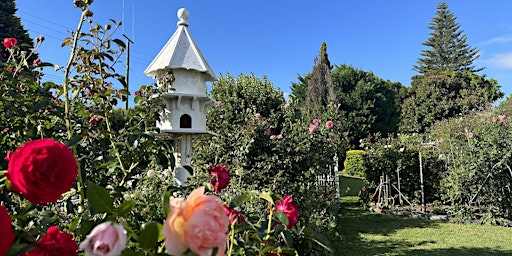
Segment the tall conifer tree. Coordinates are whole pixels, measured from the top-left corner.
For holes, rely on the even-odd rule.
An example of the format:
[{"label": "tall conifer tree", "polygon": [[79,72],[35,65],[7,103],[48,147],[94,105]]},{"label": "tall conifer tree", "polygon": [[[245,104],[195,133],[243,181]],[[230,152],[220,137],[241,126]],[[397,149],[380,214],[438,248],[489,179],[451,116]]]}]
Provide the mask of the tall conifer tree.
[{"label": "tall conifer tree", "polygon": [[[34,46],[34,42],[30,37],[26,29],[23,28],[20,18],[15,15],[17,10],[16,5],[14,0],[0,0],[0,41],[3,42],[4,38],[16,38],[18,42],[18,46],[23,50],[30,51]],[[7,56],[7,52],[4,46],[0,43],[0,51],[2,59]]]},{"label": "tall conifer tree", "polygon": [[307,81],[306,98],[306,108],[309,115],[314,118],[320,117],[323,110],[329,103],[335,103],[336,99],[336,95],[334,89],[334,84],[331,75],[331,70],[330,63],[327,56],[327,51],[325,42],[323,42],[320,51],[319,56],[315,58],[315,64],[311,76]]},{"label": "tall conifer tree", "polygon": [[442,2],[438,4],[436,15],[432,20],[428,28],[432,30],[430,38],[422,44],[430,48],[421,51],[421,55],[413,69],[417,71],[421,74],[434,73],[445,71],[463,71],[478,72],[484,68],[477,69],[473,66],[473,62],[479,57],[478,50],[472,47],[467,44],[467,37],[461,29],[461,25],[456,22],[456,18],[453,13],[449,10],[446,3]]}]

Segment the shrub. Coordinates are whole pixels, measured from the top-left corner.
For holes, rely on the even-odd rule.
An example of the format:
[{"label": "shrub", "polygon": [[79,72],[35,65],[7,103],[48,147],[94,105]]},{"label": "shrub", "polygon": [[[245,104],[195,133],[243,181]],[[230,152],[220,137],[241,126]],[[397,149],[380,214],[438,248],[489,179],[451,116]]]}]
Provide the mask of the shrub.
[{"label": "shrub", "polygon": [[363,150],[350,150],[346,152],[346,157],[344,163],[344,168],[342,172],[344,174],[351,176],[355,176],[363,178],[366,178],[366,174],[364,162],[364,157],[365,151]]}]

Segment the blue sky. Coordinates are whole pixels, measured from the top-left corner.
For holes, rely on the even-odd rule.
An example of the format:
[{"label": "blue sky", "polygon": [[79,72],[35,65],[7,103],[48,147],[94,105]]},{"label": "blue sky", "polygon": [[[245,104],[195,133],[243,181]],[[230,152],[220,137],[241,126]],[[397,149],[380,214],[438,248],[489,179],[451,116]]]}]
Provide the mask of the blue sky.
[{"label": "blue sky", "polygon": [[[227,0],[223,1],[185,0],[172,1],[168,0],[96,0],[90,8],[94,13],[93,20],[105,25],[109,19],[124,20],[124,33],[136,42],[131,46],[130,87],[132,94],[140,85],[152,83],[152,79],[142,73],[176,30],[177,9],[184,7],[190,11],[189,30],[217,76],[228,73],[234,76],[252,73],[262,78],[265,74],[272,83],[286,93],[290,92],[291,83],[297,81],[297,76],[310,72],[322,42],[326,42],[330,62],[336,65],[346,64],[371,72],[383,79],[401,83],[406,86],[410,85],[411,77],[417,73],[411,69],[425,47],[421,43],[427,40],[431,31],[427,28],[435,14],[438,1],[425,0],[353,1],[326,0],[310,1],[243,1]],[[507,95],[512,94],[512,0],[479,1],[475,0],[447,0],[446,2],[467,36],[469,44],[480,51],[480,57],[474,66],[486,68],[480,73],[497,80]],[[74,8],[71,0],[36,1],[32,0],[17,0],[18,15],[33,38],[43,33],[46,39],[39,51],[40,58],[64,67],[69,56],[69,48],[60,48],[63,39],[69,35],[68,31],[76,29],[80,13],[79,9]],[[50,73],[47,78],[56,82],[62,82],[63,73]],[[125,67],[118,67],[118,71],[124,72]]]}]

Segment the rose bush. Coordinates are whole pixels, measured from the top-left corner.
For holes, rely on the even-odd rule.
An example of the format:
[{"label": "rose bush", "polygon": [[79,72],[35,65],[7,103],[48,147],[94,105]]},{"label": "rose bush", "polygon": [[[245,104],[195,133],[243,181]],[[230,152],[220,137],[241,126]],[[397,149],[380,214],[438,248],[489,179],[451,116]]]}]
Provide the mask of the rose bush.
[{"label": "rose bush", "polygon": [[9,157],[9,163],[6,175],[14,191],[21,194],[31,202],[35,204],[46,204],[50,202],[55,202],[60,198],[63,193],[68,191],[73,185],[78,173],[78,168],[77,161],[68,147],[63,144],[52,139],[41,139],[30,141],[20,147],[13,153]]},{"label": "rose bush", "polygon": [[[232,116],[244,112],[240,124],[251,125],[256,124],[254,134],[249,126],[240,129],[226,146],[233,158],[223,156],[214,162],[197,161],[193,179],[197,182],[185,188],[173,186],[175,159],[167,144],[157,139],[155,124],[162,105],[152,99],[160,92],[155,85],[141,86],[134,98],[136,106],[126,110],[118,108],[119,102],[127,103],[129,94],[126,78],[115,72],[115,66],[126,47],[123,41],[112,37],[120,25],[114,21],[104,26],[90,20],[89,1],[74,1],[83,13],[77,30],[64,40],[63,46],[71,46],[69,63],[62,67],[55,66],[64,72],[63,84],[41,81],[43,68],[54,66],[43,61],[32,61],[23,57],[17,46],[8,51],[15,57],[0,63],[0,105],[4,111],[0,115],[0,151],[9,161],[1,161],[4,171],[0,171],[0,197],[1,203],[13,217],[12,222],[17,236],[7,255],[77,254],[76,242],[80,242],[80,253],[87,255],[162,255],[166,253],[178,255],[182,253],[204,255],[245,255],[273,253],[292,255],[307,255],[319,248],[329,248],[328,241],[312,230],[308,219],[298,220],[291,229],[285,228],[290,221],[284,212],[276,210],[276,200],[285,200],[279,195],[292,193],[296,201],[305,203],[305,193],[309,198],[315,171],[309,172],[309,161],[303,156],[308,156],[310,146],[300,147],[304,140],[317,143],[299,122],[289,122],[293,113],[283,118],[271,114],[278,108],[295,109],[284,105],[282,94],[267,91],[276,100],[271,104],[259,100],[249,103],[263,106],[258,112],[245,112],[247,107],[234,104],[218,104],[218,108],[227,107],[236,111],[212,114],[229,124]],[[246,152],[245,147],[255,134],[260,136]],[[206,144],[218,147],[219,140],[212,138]],[[90,27],[89,32],[83,31],[82,27],[88,19]],[[317,151],[326,153],[322,144]],[[228,172],[226,163],[235,167]],[[126,232],[126,241],[121,231],[121,226]],[[259,95],[248,90],[246,95]],[[317,133],[313,135],[321,138],[325,134]],[[286,161],[274,161],[286,156]],[[81,169],[75,174],[75,165]],[[264,136],[266,128],[271,132]]]}]

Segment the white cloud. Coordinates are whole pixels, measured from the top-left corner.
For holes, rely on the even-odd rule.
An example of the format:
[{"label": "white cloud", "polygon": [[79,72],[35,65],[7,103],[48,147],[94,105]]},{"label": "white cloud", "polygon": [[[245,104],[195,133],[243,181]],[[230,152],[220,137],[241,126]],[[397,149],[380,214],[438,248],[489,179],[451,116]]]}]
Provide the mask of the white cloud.
[{"label": "white cloud", "polygon": [[490,65],[501,68],[512,69],[512,52],[507,52],[509,53],[504,53],[496,54],[492,57],[489,59],[483,60],[483,62],[489,65]]},{"label": "white cloud", "polygon": [[481,43],[479,44],[481,45],[485,45],[497,43],[501,43],[504,44],[512,42],[512,35],[509,35],[505,36],[501,36],[495,37]]}]

